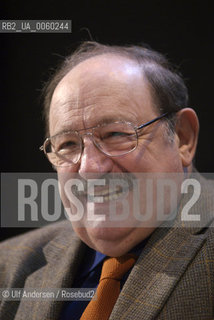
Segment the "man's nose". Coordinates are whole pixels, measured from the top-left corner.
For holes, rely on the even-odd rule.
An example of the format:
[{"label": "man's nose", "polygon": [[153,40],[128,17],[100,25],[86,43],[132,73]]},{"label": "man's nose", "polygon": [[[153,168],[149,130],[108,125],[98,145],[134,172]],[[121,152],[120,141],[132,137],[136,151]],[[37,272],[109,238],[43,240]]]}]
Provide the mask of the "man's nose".
[{"label": "man's nose", "polygon": [[83,150],[82,155],[80,161],[78,173],[84,178],[86,179],[90,177],[90,176],[94,176],[94,178],[97,178],[106,173],[108,173],[112,171],[113,163],[112,159],[106,155],[100,150],[97,147],[93,142],[92,137],[89,135],[85,135],[81,138],[83,138]]}]

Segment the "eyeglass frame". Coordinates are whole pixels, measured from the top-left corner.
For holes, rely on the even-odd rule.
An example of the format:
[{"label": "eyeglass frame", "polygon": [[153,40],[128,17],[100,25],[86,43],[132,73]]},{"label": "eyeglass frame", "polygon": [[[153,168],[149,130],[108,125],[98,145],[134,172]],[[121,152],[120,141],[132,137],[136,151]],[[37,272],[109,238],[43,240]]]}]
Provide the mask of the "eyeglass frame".
[{"label": "eyeglass frame", "polygon": [[[111,155],[105,152],[101,149],[99,147],[95,142],[93,138],[93,134],[90,132],[85,133],[84,135],[91,135],[93,144],[104,154],[110,157],[117,157],[125,155],[137,149],[139,135],[137,131],[142,129],[159,120],[170,115],[175,112],[167,112],[139,126],[135,126],[131,123],[126,121],[116,121],[111,123],[119,123],[119,122],[128,124],[132,126],[135,131],[137,140],[136,145],[135,147],[127,152],[120,155]],[[97,128],[102,125],[98,125],[96,126],[84,129],[76,130],[72,130],[64,132],[65,133],[69,133],[73,132],[78,134],[82,142],[81,147],[80,157],[78,161],[75,163],[71,161],[70,165],[74,164],[73,165],[77,164],[80,160],[84,149],[84,143],[82,137],[83,136],[79,132],[81,131],[93,129]],[[44,152],[49,162],[53,165],[57,167],[59,166],[54,165],[49,159],[45,148],[45,144],[57,135],[63,134],[63,132],[50,137],[47,137],[44,142],[42,146],[39,147],[39,150]],[[57,152],[53,152],[59,156]],[[69,162],[66,158],[65,160],[69,163]],[[62,158],[64,157],[62,156],[60,157]]]}]

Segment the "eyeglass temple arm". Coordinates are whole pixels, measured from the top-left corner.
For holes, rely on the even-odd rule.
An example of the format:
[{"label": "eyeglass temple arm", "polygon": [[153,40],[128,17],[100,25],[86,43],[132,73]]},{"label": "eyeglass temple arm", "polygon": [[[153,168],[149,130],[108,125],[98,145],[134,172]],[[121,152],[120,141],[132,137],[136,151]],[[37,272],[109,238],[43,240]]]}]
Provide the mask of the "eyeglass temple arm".
[{"label": "eyeglass temple arm", "polygon": [[139,130],[157,121],[163,118],[164,117],[165,117],[171,113],[167,112],[154,119],[144,124],[143,124],[136,128],[138,130]]},{"label": "eyeglass temple arm", "polygon": [[49,140],[49,138],[46,138],[46,139],[42,146],[39,147],[40,152],[41,151],[44,151],[44,145],[47,140]]}]

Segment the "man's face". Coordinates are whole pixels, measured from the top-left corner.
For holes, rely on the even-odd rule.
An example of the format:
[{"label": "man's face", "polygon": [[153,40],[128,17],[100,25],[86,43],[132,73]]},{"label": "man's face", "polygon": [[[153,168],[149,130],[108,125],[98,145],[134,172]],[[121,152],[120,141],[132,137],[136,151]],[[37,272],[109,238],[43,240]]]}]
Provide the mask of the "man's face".
[{"label": "man's face", "polygon": [[[98,125],[104,122],[124,120],[138,126],[151,120],[158,116],[155,110],[149,87],[139,68],[133,61],[108,54],[88,59],[75,67],[60,81],[53,94],[50,111],[50,135],[52,136],[63,131],[87,129]],[[159,121],[143,129],[143,133],[140,137],[137,148],[131,153],[118,157],[110,157],[102,153],[93,143],[90,136],[83,135],[84,147],[82,157],[78,163],[66,168],[57,167],[59,180],[63,180],[62,175],[76,172],[86,180],[90,174],[94,174],[96,179],[106,174],[114,173],[125,174],[164,172],[182,172],[182,162],[179,155],[179,149],[176,140],[172,143],[167,140],[164,122]],[[72,222],[74,230],[85,243],[97,250],[111,256],[119,256],[125,253],[153,232],[154,227],[145,227],[143,223],[135,226],[131,225],[121,228],[106,228],[102,222],[98,222],[90,227],[83,218],[81,228],[79,223]],[[67,200],[62,192],[62,201],[67,207]],[[104,214],[107,207],[106,203],[101,207]],[[132,219],[133,213],[128,218]]]}]

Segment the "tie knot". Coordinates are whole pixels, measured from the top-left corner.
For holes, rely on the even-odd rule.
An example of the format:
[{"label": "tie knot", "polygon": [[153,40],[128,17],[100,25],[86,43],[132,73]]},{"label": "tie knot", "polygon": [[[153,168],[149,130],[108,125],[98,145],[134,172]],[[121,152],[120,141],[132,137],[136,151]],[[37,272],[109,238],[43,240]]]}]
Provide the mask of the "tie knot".
[{"label": "tie knot", "polygon": [[134,264],[136,260],[136,256],[133,254],[127,254],[120,257],[118,257],[108,258],[108,259],[104,261],[101,274],[100,281],[108,278],[118,280],[120,281],[125,274]]}]

